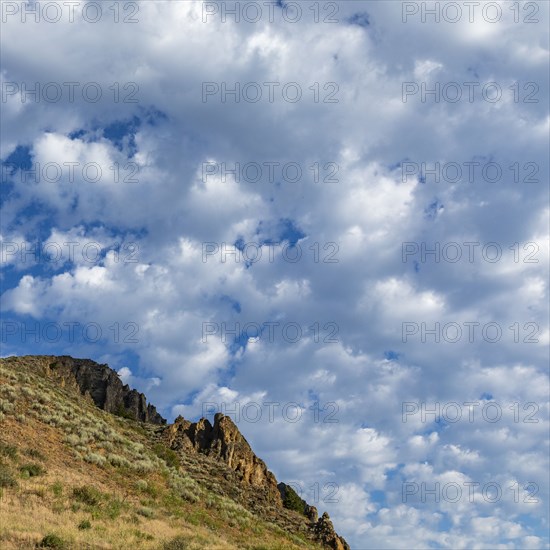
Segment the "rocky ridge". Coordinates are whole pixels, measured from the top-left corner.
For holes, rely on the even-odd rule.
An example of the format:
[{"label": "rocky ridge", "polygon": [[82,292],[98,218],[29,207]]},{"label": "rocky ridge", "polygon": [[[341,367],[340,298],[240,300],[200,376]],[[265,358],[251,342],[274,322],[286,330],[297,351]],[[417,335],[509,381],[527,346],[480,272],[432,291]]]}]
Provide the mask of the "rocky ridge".
[{"label": "rocky ridge", "polygon": [[69,356],[52,356],[47,368],[46,375],[58,377],[62,385],[76,383],[82,395],[89,395],[96,406],[108,412],[143,422],[161,425],[166,424],[166,420],[157,412],[155,407],[147,402],[144,394],[130,388],[121,381],[117,373],[105,364],[100,364],[88,359],[76,359]]},{"label": "rocky ridge", "polygon": [[99,407],[107,412],[141,422],[154,439],[177,453],[184,468],[197,467],[188,459],[193,456],[204,456],[199,470],[193,474],[216,491],[227,495],[261,517],[275,523],[289,532],[301,533],[330,550],[350,550],[348,543],[336,533],[326,511],[319,519],[317,509],[303,501],[303,511],[301,515],[286,508],[283,503],[288,486],[278,482],[262,460],[256,456],[251,447],[230,418],[220,413],[215,415],[213,424],[204,417],[194,423],[179,416],[169,426],[153,405],[147,403],[145,395],[123,384],[117,373],[105,364],[100,364],[88,359],[76,359],[69,356],[26,356],[21,359],[37,359],[37,365],[45,376],[53,378],[63,387],[72,387]]}]

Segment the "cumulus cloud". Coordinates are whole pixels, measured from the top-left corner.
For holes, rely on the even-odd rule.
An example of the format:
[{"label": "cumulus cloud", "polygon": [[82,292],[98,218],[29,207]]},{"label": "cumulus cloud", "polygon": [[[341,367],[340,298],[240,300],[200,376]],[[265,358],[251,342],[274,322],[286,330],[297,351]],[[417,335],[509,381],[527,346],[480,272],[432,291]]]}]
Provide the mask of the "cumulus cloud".
[{"label": "cumulus cloud", "polygon": [[[546,548],[548,491],[548,185],[548,4],[536,3],[538,24],[516,23],[509,4],[497,1],[503,17],[491,24],[479,9],[472,23],[465,14],[456,24],[415,13],[402,22],[406,2],[337,2],[337,23],[318,23],[304,2],[301,20],[290,24],[282,15],[286,2],[273,2],[274,22],[223,21],[219,12],[204,22],[202,1],[140,3],[137,23],[86,22],[78,9],[75,21],[23,23],[18,15],[2,26],[2,90],[17,90],[2,98],[3,132],[2,274],[3,353],[69,353],[111,363],[124,381],[141,390],[171,419],[179,413],[191,419],[218,409],[232,415],[255,450],[281,480],[296,482],[305,498],[330,513],[337,528],[355,548]],[[24,97],[21,84],[79,82],[73,102],[65,93],[59,102]],[[263,95],[257,103],[215,93],[204,101],[205,82],[234,87],[256,82]],[[422,98],[421,83],[431,90],[456,82],[463,96],[459,102]],[[304,96],[297,102],[283,101],[282,86],[297,82]],[[484,84],[498,83],[503,97],[495,103],[482,98]],[[103,97],[94,103],[81,96],[85,83],[101,88]],[[451,493],[424,494],[435,486],[462,489],[463,497],[452,503]],[[494,482],[503,490],[499,501],[484,498],[483,487]],[[50,322],[63,328],[59,341],[41,330]],[[241,170],[248,162],[263,168],[259,178]],[[464,83],[478,81],[473,102]],[[50,261],[57,244],[63,248],[60,261]],[[279,83],[270,102],[267,82]],[[467,487],[480,483],[473,503]],[[418,491],[405,500],[403,487]],[[77,322],[76,338],[66,331]],[[37,242],[44,255],[32,251]]]}]

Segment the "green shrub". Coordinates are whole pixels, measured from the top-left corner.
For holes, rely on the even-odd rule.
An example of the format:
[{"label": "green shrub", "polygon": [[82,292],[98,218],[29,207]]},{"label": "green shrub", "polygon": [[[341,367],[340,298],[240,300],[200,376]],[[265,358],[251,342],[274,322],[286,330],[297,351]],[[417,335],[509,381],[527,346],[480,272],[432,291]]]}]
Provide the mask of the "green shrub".
[{"label": "green shrub", "polygon": [[83,486],[79,487],[75,487],[73,490],[73,497],[78,501],[91,506],[95,506],[99,504],[103,498],[103,494],[95,488],[90,486]]},{"label": "green shrub", "polygon": [[9,458],[13,460],[16,459],[17,455],[17,450],[15,446],[6,444],[0,442],[0,454]]},{"label": "green shrub", "polygon": [[25,464],[20,467],[20,472],[23,477],[34,477],[42,475],[46,472],[43,467],[37,464],[33,463],[28,463],[30,464]]},{"label": "green shrub", "polygon": [[148,507],[144,507],[146,506],[139,508],[137,512],[141,515],[148,518],[152,518],[154,515],[154,510]]},{"label": "green shrub", "polygon": [[136,488],[137,489],[141,491],[146,491],[148,487],[148,484],[146,480],[141,479],[135,482],[137,483],[135,484]]},{"label": "green shrub", "polygon": [[53,491],[54,496],[58,497],[62,496],[63,492],[63,485],[61,482],[57,481],[51,487],[52,493]]},{"label": "green shrub", "polygon": [[125,405],[120,404],[114,413],[118,416],[122,418],[134,420],[134,417],[132,413],[123,406]]},{"label": "green shrub", "polygon": [[78,529],[80,530],[84,530],[91,529],[91,522],[88,520],[82,520],[78,525]]},{"label": "green shrub", "polygon": [[102,455],[96,453],[90,452],[84,456],[84,460],[87,462],[101,466],[103,466],[106,462],[106,458]]},{"label": "green shrub", "polygon": [[305,514],[305,504],[303,500],[299,496],[288,484],[285,488],[285,495],[283,500],[283,504],[285,508],[299,512],[301,514]]},{"label": "green shrub", "polygon": [[162,550],[186,550],[190,548],[190,543],[188,539],[182,536],[178,536],[170,541],[165,543]]},{"label": "green shrub", "polygon": [[64,438],[64,442],[73,447],[75,447],[80,444],[81,440],[81,438],[76,434],[69,434]]},{"label": "green shrub", "polygon": [[113,520],[119,517],[121,513],[123,506],[123,502],[116,498],[109,501],[106,505],[103,512],[106,517]]},{"label": "green shrub", "polygon": [[101,443],[101,447],[106,451],[110,452],[114,450],[114,446],[111,442],[106,440],[102,440]]},{"label": "green shrub", "polygon": [[16,486],[17,483],[11,471],[4,464],[0,463],[0,488],[5,488],[12,487]]},{"label": "green shrub", "polygon": [[132,470],[133,469],[143,473],[152,471],[155,467],[155,466],[152,461],[148,458],[144,458],[131,463]]},{"label": "green shrub", "polygon": [[25,387],[21,388],[21,393],[26,396],[29,397],[34,397],[35,395],[35,393],[33,389],[28,387]]},{"label": "green shrub", "polygon": [[129,467],[130,463],[126,458],[116,454],[109,454],[107,458],[107,459],[113,466],[118,467]]},{"label": "green shrub", "polygon": [[42,548],[48,548],[63,549],[68,547],[65,542],[62,538],[57,535],[53,534],[47,534],[41,541],[38,546]]},{"label": "green shrub", "polygon": [[0,411],[5,413],[9,413],[13,412],[15,408],[14,404],[6,400],[0,400]]},{"label": "green shrub", "polygon": [[200,499],[198,495],[201,493],[201,489],[195,481],[190,478],[179,476],[170,479],[169,484],[171,488],[175,491],[178,496],[190,502],[194,503],[199,501]]},{"label": "green shrub", "polygon": [[176,452],[161,443],[158,443],[153,446],[153,450],[158,457],[165,461],[168,466],[176,468],[180,466],[180,461],[178,456]]}]

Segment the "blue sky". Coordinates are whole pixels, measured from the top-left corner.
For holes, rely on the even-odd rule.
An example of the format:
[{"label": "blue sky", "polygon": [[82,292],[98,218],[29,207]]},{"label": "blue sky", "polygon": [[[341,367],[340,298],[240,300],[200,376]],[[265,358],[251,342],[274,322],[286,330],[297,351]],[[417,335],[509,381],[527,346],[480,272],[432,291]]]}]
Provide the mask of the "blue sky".
[{"label": "blue sky", "polygon": [[[7,14],[2,26],[1,87],[1,354],[69,354],[111,364],[125,381],[144,392],[170,421],[179,414],[194,420],[214,408],[234,414],[242,432],[280,480],[298,483],[307,499],[328,513],[354,550],[410,548],[548,549],[548,343],[548,135],[548,2],[495,2],[475,9],[470,21],[465,3],[457,23],[447,1],[439,3],[439,21],[424,12],[436,3],[385,1],[301,2],[301,13],[289,2],[273,2],[255,23],[244,9],[237,23],[227,10],[235,3],[189,1],[161,2],[120,3],[119,21],[106,9],[97,23],[86,22],[81,2],[72,23],[64,11],[57,23]],[[464,491],[460,500],[430,497],[429,489],[458,486]],[[495,503],[481,491],[496,484],[503,492]],[[59,101],[46,101],[46,85],[63,90]],[[222,97],[218,90],[238,87],[249,95]],[[38,101],[21,90],[41,85]],[[538,490],[535,503],[529,497],[532,483]],[[468,487],[480,488],[470,500]],[[99,88],[101,99],[88,100]]]}]

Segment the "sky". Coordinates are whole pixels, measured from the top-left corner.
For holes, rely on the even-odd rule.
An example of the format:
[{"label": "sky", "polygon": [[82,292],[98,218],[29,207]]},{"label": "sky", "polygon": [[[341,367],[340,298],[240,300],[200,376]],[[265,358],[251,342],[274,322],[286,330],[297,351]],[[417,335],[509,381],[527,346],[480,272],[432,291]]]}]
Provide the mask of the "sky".
[{"label": "sky", "polygon": [[176,1],[29,3],[1,1],[1,200],[1,355],[68,354],[110,364],[125,382],[145,393],[167,419],[212,417],[217,410],[230,415],[269,469],[330,517],[354,550],[412,548],[549,549],[548,255],[549,45],[548,2],[259,1],[255,2]]}]

